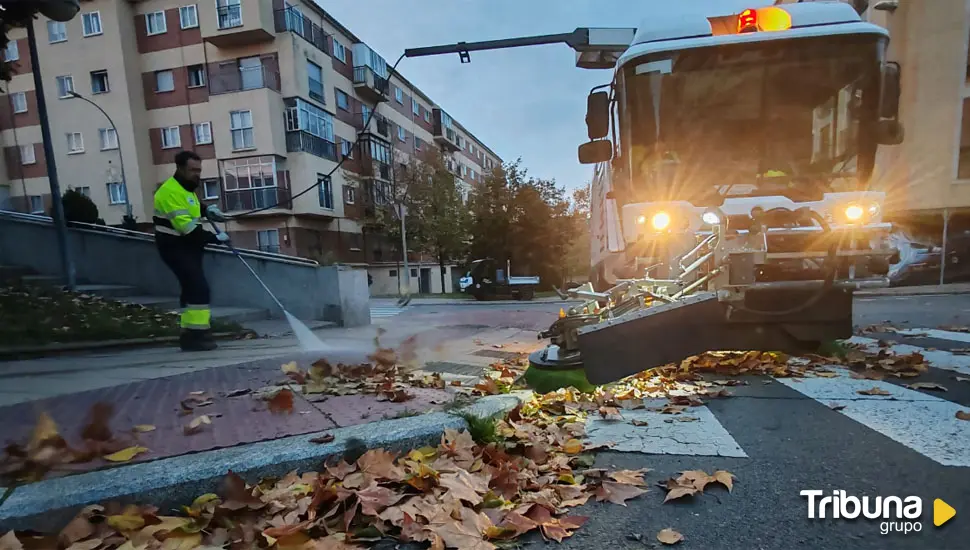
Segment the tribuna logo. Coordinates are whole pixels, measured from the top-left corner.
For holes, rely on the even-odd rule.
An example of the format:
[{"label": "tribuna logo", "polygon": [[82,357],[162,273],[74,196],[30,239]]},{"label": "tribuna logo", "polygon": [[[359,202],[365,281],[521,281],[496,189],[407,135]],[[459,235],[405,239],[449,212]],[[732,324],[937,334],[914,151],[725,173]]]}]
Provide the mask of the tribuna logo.
[{"label": "tribuna logo", "polygon": [[[873,520],[883,520],[880,530],[884,534],[893,531],[908,533],[912,531],[920,531],[922,526],[920,522],[910,520],[918,520],[922,514],[922,498],[914,496],[902,498],[896,496],[880,497],[864,497],[848,496],[844,490],[834,490],[830,496],[824,496],[823,490],[801,490],[800,495],[808,498],[808,519],[856,519],[861,516]],[[885,521],[894,519],[900,521]]]}]

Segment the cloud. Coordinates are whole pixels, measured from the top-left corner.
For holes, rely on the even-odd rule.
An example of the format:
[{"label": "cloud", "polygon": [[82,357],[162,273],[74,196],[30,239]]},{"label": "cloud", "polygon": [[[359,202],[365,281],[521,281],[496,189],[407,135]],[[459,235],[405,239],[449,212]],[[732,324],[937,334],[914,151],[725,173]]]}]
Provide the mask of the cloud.
[{"label": "cloud", "polygon": [[[589,179],[592,168],[578,164],[575,148],[587,139],[584,121],[586,95],[592,87],[609,82],[611,72],[576,69],[574,52],[565,45],[543,46],[471,53],[471,64],[461,64],[456,55],[404,59],[397,69],[506,161],[520,157],[532,176],[555,179],[559,184],[575,189]],[[392,64],[407,48],[450,43],[567,32],[579,27],[598,26],[626,27],[639,25],[653,9],[677,9],[670,6],[695,6],[726,14],[773,2],[766,0],[492,0],[362,0],[357,2],[317,0],[321,6]]]}]

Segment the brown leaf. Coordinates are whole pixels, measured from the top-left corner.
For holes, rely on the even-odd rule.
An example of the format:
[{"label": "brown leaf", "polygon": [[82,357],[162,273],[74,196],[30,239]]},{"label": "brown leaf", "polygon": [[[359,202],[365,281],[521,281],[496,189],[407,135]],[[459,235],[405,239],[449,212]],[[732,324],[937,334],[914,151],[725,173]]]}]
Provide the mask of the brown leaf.
[{"label": "brown leaf", "polygon": [[684,540],[684,536],[680,533],[671,528],[666,528],[657,533],[656,537],[659,542],[666,545],[674,545]]},{"label": "brown leaf", "polygon": [[110,427],[110,420],[114,412],[114,408],[111,404],[103,402],[97,402],[91,408],[81,434],[83,439],[104,442],[108,441],[112,439],[112,433]]},{"label": "brown leaf", "polygon": [[502,521],[498,526],[504,531],[501,535],[494,538],[509,539],[514,539],[538,527],[538,523],[527,517],[513,511],[506,514]]},{"label": "brown leaf", "polygon": [[648,426],[649,425],[647,421],[639,420],[635,419],[630,421],[630,423],[635,426],[640,427]]},{"label": "brown leaf", "polygon": [[95,534],[96,530],[95,526],[90,522],[90,513],[83,511],[73,519],[60,531],[58,538],[59,542],[64,546],[70,546],[76,542],[87,538]]},{"label": "brown leaf", "polygon": [[958,419],[963,420],[965,421],[970,420],[970,412],[960,410],[962,411],[957,411],[955,417]]},{"label": "brown leaf", "polygon": [[666,487],[668,491],[663,503],[673,500],[679,499],[688,496],[692,496],[696,494],[698,490],[692,485],[682,485],[677,482],[677,480],[672,479],[667,482]]},{"label": "brown leaf", "polygon": [[94,550],[104,544],[104,539],[98,538],[95,538],[77,542],[76,542],[68,546],[65,550]]},{"label": "brown leaf", "polygon": [[441,475],[439,479],[439,485],[447,490],[457,498],[467,502],[475,507],[483,501],[482,495],[488,493],[489,489],[487,480],[463,470],[459,470],[453,473],[446,473]]},{"label": "brown leaf", "polygon": [[644,468],[636,470],[622,470],[610,473],[608,476],[617,482],[631,485],[644,486],[645,484],[642,475],[650,470]]},{"label": "brown leaf", "polygon": [[366,452],[357,460],[357,464],[361,472],[372,476],[375,478],[384,479],[392,481],[402,481],[405,477],[404,471],[394,463],[396,456],[393,454],[382,449],[371,449]]},{"label": "brown leaf", "polygon": [[632,485],[610,481],[603,481],[599,487],[595,491],[596,498],[598,502],[607,501],[625,506],[625,501],[641,495],[648,491]]},{"label": "brown leaf", "polygon": [[722,470],[718,470],[712,475],[713,481],[719,483],[723,485],[731,492],[733,489],[733,481],[737,477],[727,471]]},{"label": "brown leaf", "polygon": [[569,537],[588,520],[588,517],[580,516],[567,516],[558,518],[554,518],[546,507],[534,504],[526,514],[528,518],[539,524],[541,532],[544,538],[555,540],[561,543],[563,539]]},{"label": "brown leaf", "polygon": [[193,419],[189,424],[183,427],[183,431],[185,435],[192,435],[201,432],[204,428],[205,425],[211,425],[211,419],[206,414]]},{"label": "brown leaf", "polygon": [[294,399],[292,391],[288,389],[283,389],[268,401],[268,409],[273,413],[285,413],[290,414],[293,412],[294,404]]},{"label": "brown leaf", "polygon": [[905,385],[908,389],[918,390],[922,389],[927,390],[933,390],[946,392],[948,389],[940,384],[929,382],[916,382],[914,383]]},{"label": "brown leaf", "polygon": [[404,496],[387,488],[379,486],[374,483],[367,488],[356,492],[356,494],[361,504],[361,512],[366,515],[372,516],[376,516],[387,507],[396,503]]},{"label": "brown leaf", "polygon": [[23,546],[15,534],[15,532],[11,530],[1,537],[0,538],[0,550],[23,550]]},{"label": "brown leaf", "polygon": [[327,433],[320,436],[310,439],[309,442],[319,444],[323,444],[332,442],[335,440],[335,436],[331,433]]},{"label": "brown leaf", "polygon": [[857,393],[862,395],[881,396],[886,396],[891,395],[891,393],[878,387],[875,386],[870,389],[866,390],[858,390]]},{"label": "brown leaf", "polygon": [[325,359],[321,358],[311,364],[309,371],[309,378],[313,381],[321,381],[334,375],[334,370],[332,365]]}]

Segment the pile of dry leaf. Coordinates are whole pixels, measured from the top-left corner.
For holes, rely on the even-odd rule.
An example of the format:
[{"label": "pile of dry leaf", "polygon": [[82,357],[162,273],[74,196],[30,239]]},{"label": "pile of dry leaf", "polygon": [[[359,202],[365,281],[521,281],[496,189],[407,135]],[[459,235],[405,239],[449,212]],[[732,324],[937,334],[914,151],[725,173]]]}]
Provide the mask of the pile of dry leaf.
[{"label": "pile of dry leaf", "polygon": [[[1,542],[16,550],[22,543],[32,548],[150,550],[240,549],[257,547],[284,550],[315,550],[357,548],[385,538],[426,543],[433,548],[489,549],[534,530],[547,539],[561,541],[581,527],[588,518],[568,513],[591,499],[622,504],[647,492],[644,470],[607,471],[592,468],[593,461],[582,441],[585,432],[584,411],[568,398],[553,394],[532,399],[497,423],[489,441],[476,442],[468,432],[446,431],[437,447],[424,447],[399,457],[381,449],[367,451],[351,465],[344,461],[327,466],[323,471],[291,475],[250,486],[230,471],[219,494],[203,494],[176,516],[161,515],[153,506],[89,506],[57,535],[45,537],[8,533]],[[666,501],[698,493],[711,483],[720,483],[731,489],[734,476],[724,471],[709,475],[695,470],[660,485],[668,490]],[[666,544],[678,543],[684,537],[670,528],[657,533],[657,539]]]}]

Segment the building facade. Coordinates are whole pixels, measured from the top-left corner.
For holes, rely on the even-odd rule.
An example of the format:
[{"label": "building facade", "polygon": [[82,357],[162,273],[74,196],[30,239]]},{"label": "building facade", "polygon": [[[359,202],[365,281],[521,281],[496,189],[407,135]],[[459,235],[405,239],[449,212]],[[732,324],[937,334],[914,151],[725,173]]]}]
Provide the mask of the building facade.
[{"label": "building facade", "polygon": [[[67,24],[39,18],[34,26],[61,191],[72,188],[92,197],[107,225],[118,225],[129,209],[139,224],[151,224],[153,192],[174,171],[173,154],[187,148],[202,156],[204,184],[198,193],[205,202],[219,204],[228,214],[252,213],[229,224],[229,232],[237,246],[311,258],[325,263],[384,264],[400,259],[399,246],[383,237],[373,222],[377,211],[386,205],[395,165],[432,148],[442,150],[464,189],[502,163],[498,156],[437,104],[399,74],[390,75],[388,62],[311,0],[216,0],[193,3],[186,0],[83,0],[81,13]],[[13,210],[48,213],[51,201],[25,29],[14,29],[5,56],[16,72],[0,99],[0,144],[4,152],[0,174],[0,203]],[[90,100],[105,112],[73,96],[72,91]]]}]

